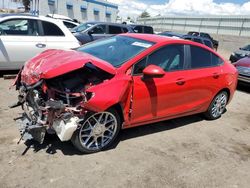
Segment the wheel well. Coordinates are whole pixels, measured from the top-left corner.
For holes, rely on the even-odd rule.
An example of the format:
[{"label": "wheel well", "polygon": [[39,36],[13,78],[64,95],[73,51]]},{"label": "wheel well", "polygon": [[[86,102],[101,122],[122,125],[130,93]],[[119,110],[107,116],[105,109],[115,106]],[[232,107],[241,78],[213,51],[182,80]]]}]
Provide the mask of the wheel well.
[{"label": "wheel well", "polygon": [[228,98],[227,101],[228,99],[227,103],[229,101],[230,97],[230,90],[227,88],[223,88],[225,89],[220,90],[216,95],[221,92],[224,91],[228,94]]},{"label": "wheel well", "polygon": [[124,122],[124,118],[123,111],[121,105],[121,104],[118,103],[110,107],[111,108],[115,109],[119,115],[121,119],[121,122]]}]

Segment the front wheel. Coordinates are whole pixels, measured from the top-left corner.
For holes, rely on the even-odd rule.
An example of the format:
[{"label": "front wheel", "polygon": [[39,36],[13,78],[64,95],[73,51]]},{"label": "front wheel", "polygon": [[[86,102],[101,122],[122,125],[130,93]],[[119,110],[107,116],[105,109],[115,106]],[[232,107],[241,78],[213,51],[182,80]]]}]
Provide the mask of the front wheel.
[{"label": "front wheel", "polygon": [[228,99],[228,95],[227,92],[223,91],[219,93],[218,93],[213,100],[210,105],[208,109],[205,113],[205,117],[208,119],[213,120],[218,118],[221,117],[221,116],[225,111]]},{"label": "front wheel", "polygon": [[102,112],[95,113],[91,115],[83,122],[81,126],[74,134],[71,140],[74,146],[80,151],[84,153],[92,153],[97,152],[103,150],[107,148],[113,143],[117,136],[121,128],[121,123],[119,115],[114,109],[110,109],[110,110]]}]

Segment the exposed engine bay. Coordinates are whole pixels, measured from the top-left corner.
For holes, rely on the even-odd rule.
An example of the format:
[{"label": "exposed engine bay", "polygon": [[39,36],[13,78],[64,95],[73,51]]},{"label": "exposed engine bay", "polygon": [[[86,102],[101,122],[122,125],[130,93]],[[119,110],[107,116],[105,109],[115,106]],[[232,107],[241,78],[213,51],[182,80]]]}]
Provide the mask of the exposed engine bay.
[{"label": "exposed engine bay", "polygon": [[49,79],[42,79],[32,85],[26,85],[21,79],[20,73],[17,78],[16,85],[16,89],[19,91],[18,102],[10,107],[21,106],[24,111],[23,116],[17,119],[21,134],[21,138],[25,140],[33,139],[42,144],[46,132],[51,133],[56,133],[61,141],[66,141],[71,139],[72,135],[82,121],[83,121],[88,110],[84,108],[84,104],[94,96],[94,93],[88,92],[87,89],[101,83],[105,80],[109,79],[113,76],[89,63],[86,63],[84,67],[62,75]]}]

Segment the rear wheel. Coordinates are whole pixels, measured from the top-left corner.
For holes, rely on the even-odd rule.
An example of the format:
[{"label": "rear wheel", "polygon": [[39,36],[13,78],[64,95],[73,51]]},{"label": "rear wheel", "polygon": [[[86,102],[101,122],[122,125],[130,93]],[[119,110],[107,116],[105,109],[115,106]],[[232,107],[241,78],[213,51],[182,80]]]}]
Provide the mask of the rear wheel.
[{"label": "rear wheel", "polygon": [[110,109],[110,110],[102,112],[95,113],[89,116],[82,124],[80,128],[76,131],[71,140],[74,146],[79,150],[84,153],[92,153],[97,152],[103,150],[107,148],[113,143],[117,136],[120,130],[121,126],[120,118],[118,113],[113,109]]},{"label": "rear wheel", "polygon": [[218,93],[213,100],[210,105],[208,109],[205,113],[206,118],[212,120],[219,118],[225,111],[227,102],[228,100],[228,96],[227,92],[223,91],[219,93]]}]

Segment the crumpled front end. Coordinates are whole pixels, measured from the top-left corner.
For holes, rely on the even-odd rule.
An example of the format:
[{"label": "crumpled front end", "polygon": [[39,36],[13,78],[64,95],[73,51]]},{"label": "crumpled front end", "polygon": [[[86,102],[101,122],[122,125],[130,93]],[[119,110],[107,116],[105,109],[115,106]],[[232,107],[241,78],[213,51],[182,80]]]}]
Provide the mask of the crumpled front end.
[{"label": "crumpled front end", "polygon": [[28,85],[22,78],[22,70],[18,75],[15,84],[19,94],[17,103],[11,106],[12,107],[21,106],[23,110],[23,115],[19,118],[16,119],[18,123],[21,135],[24,140],[33,139],[42,144],[46,132],[51,133],[56,133],[61,141],[65,141],[70,140],[73,134],[85,117],[89,110],[84,108],[84,104],[90,100],[94,95],[94,93],[88,91],[88,89],[102,83],[106,80],[110,79],[114,76],[89,63],[85,63],[84,67],[50,78],[42,78],[32,85]]}]

